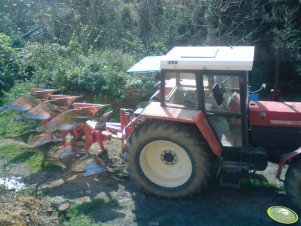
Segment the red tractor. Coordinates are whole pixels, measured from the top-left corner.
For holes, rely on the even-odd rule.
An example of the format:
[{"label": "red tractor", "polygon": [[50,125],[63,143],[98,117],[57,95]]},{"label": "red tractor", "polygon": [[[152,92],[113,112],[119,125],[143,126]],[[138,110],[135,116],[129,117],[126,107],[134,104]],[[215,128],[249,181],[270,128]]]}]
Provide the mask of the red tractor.
[{"label": "red tractor", "polygon": [[280,164],[276,177],[280,180],[283,166],[289,163],[289,168],[286,174],[284,182],[286,192],[294,204],[301,209],[301,103],[291,102],[257,101],[249,101],[249,95],[248,72],[252,70],[254,53],[254,47],[175,47],[163,57],[147,57],[129,69],[128,73],[154,72],[158,73],[160,78],[160,88],[151,99],[152,100],[145,108],[136,110],[134,117],[130,120],[121,119],[128,122],[124,131],[125,144],[124,157],[129,174],[136,183],[148,191],[159,196],[175,198],[189,195],[204,187],[212,177],[219,175],[221,183],[228,183],[235,178],[240,178],[252,171],[261,171],[265,170],[269,161]]},{"label": "red tractor", "polygon": [[[158,73],[160,80],[160,89],[152,96],[148,105],[135,111],[120,109],[120,123],[107,122],[109,113],[102,114],[101,119],[95,120],[96,113],[107,105],[87,103],[73,103],[80,96],[52,95],[59,90],[33,89],[31,94],[18,98],[8,105],[0,108],[0,110],[12,110],[21,111],[20,119],[42,120],[41,125],[36,131],[31,131],[14,138],[26,143],[24,147],[28,149],[41,149],[46,145],[43,152],[48,160],[65,168],[64,159],[69,156],[86,155],[77,161],[74,168],[88,176],[104,172],[98,153],[90,153],[90,146],[97,141],[101,152],[105,150],[103,142],[112,138],[122,139],[122,151],[129,174],[136,183],[151,193],[164,197],[175,198],[187,196],[206,186],[211,178],[218,177],[221,184],[237,183],[250,172],[265,170],[269,161],[280,164],[276,176],[281,181],[281,174],[284,164],[289,165],[284,181],[285,189],[289,197],[297,207],[301,207],[301,103],[249,100],[248,72],[252,70],[254,54],[254,47],[175,47],[164,56],[147,57],[127,71],[131,73]],[[47,144],[61,142],[56,146],[49,150]]]}]

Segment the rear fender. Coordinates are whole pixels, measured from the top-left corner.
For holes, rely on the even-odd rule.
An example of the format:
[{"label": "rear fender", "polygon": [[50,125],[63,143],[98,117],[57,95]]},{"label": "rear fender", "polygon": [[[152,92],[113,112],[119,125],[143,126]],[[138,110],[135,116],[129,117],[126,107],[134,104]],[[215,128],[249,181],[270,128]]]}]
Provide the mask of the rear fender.
[{"label": "rear fender", "polygon": [[222,148],[216,136],[208,122],[207,119],[203,113],[204,112],[198,112],[197,118],[196,118],[195,122],[194,122],[197,127],[207,142],[213,152],[216,156],[220,157],[222,152]]},{"label": "rear fender", "polygon": [[203,137],[210,147],[212,151],[216,156],[220,157],[222,152],[222,147],[214,133],[205,116],[202,111],[186,109],[179,108],[163,107],[157,102],[153,102],[148,105],[139,117],[147,119],[153,119],[160,120],[177,122],[182,123],[194,124],[198,129]]},{"label": "rear fender", "polygon": [[301,147],[299,147],[299,148],[292,152],[286,153],[282,155],[280,160],[276,176],[277,179],[282,180],[280,177],[281,177],[281,174],[284,166],[288,161],[296,159],[299,157],[301,157]]}]

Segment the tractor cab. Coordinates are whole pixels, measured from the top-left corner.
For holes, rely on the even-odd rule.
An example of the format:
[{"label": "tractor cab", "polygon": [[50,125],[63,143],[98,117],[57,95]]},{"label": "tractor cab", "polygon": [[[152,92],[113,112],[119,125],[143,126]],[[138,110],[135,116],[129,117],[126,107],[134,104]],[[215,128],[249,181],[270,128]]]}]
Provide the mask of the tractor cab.
[{"label": "tractor cab", "polygon": [[[159,108],[163,108],[167,111],[174,111],[170,109],[178,109],[179,112],[202,112],[206,119],[215,138],[213,142],[220,146],[223,151],[237,151],[246,152],[248,148],[248,122],[247,118],[248,98],[248,73],[252,68],[254,52],[254,47],[176,47],[164,56],[160,57],[147,57],[129,70],[130,73],[147,72],[156,72],[160,74],[161,83],[160,89],[151,99],[160,100],[160,106],[151,105],[146,108],[146,112],[150,111],[155,112]],[[182,120],[171,114],[167,120]]]}]

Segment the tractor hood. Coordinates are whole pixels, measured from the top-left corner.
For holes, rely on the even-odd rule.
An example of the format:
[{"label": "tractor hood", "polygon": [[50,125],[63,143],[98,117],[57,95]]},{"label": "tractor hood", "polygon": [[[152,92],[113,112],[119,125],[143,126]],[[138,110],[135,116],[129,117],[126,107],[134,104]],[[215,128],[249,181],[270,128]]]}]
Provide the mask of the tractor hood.
[{"label": "tractor hood", "polygon": [[297,102],[285,102],[263,101],[249,101],[249,120],[250,126],[263,126],[284,127],[301,127],[301,103]]}]

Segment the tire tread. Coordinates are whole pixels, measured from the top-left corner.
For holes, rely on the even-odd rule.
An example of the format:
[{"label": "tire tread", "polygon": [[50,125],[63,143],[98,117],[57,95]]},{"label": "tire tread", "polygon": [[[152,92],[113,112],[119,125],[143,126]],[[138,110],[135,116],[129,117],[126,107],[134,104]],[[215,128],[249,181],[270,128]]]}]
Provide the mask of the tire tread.
[{"label": "tire tread", "polygon": [[[169,198],[177,198],[190,195],[203,188],[207,183],[211,175],[212,162],[213,156],[211,152],[204,148],[204,144],[196,128],[190,125],[152,120],[150,120],[136,129],[131,136],[128,141],[125,148],[125,154],[126,170],[133,181],[140,187],[142,187],[147,191],[156,195]],[[165,137],[173,140],[188,149],[190,154],[194,158],[193,160],[196,169],[193,174],[193,178],[190,184],[180,189],[168,189],[155,185],[144,176],[137,162],[137,157],[140,153],[139,148],[146,140],[157,137]]]},{"label": "tire tread", "polygon": [[288,170],[286,174],[285,181],[284,185],[286,193],[287,193],[288,197],[292,204],[301,210],[301,160],[299,160],[290,165]]}]

